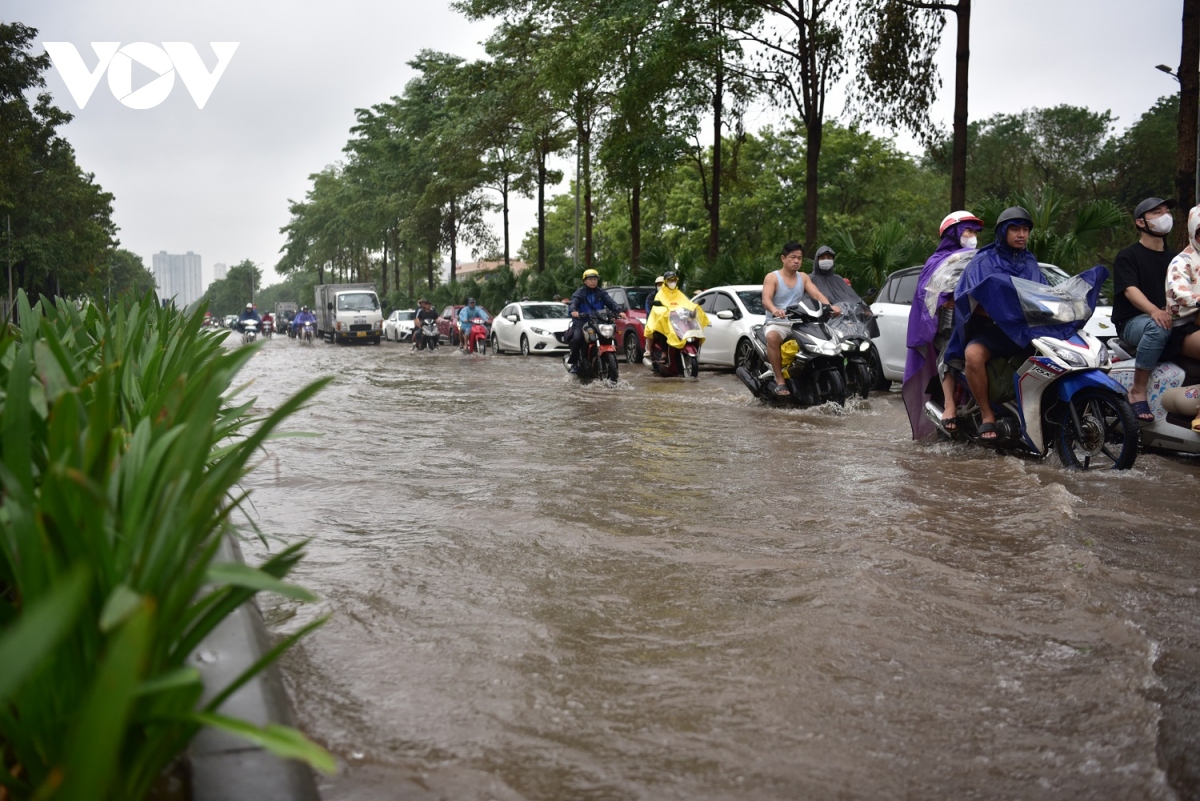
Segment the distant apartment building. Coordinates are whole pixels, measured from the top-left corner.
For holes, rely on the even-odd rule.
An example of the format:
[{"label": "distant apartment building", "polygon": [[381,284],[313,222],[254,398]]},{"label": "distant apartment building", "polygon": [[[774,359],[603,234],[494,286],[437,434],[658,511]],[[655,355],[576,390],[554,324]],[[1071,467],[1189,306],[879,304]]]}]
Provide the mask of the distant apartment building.
[{"label": "distant apartment building", "polygon": [[224,280],[227,276],[227,265],[223,263],[214,263],[214,280]]},{"label": "distant apartment building", "polygon": [[177,308],[184,308],[201,298],[204,292],[201,265],[201,256],[190,251],[182,255],[162,251],[152,256],[152,269],[158,288],[158,296],[164,300],[173,300]]},{"label": "distant apartment building", "polygon": [[[484,274],[498,269],[504,264],[503,260],[481,260],[476,262],[458,263],[456,271],[456,280],[463,280],[471,276],[480,277]],[[528,268],[527,264],[522,261],[514,259],[510,261],[511,269],[514,274],[520,274]]]}]

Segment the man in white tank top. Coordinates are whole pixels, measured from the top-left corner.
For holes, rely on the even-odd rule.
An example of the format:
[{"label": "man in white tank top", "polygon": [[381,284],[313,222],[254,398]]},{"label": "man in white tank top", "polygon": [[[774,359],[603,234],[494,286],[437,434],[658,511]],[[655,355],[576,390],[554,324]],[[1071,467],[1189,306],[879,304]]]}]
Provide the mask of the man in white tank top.
[{"label": "man in white tank top", "polygon": [[[783,246],[781,254],[782,269],[767,274],[763,284],[762,299],[766,314],[764,328],[769,360],[776,381],[776,395],[786,397],[790,395],[782,376],[782,363],[780,349],[783,342],[793,336],[791,325],[786,319],[786,308],[801,301],[807,294],[822,303],[829,305],[828,299],[815,285],[807,274],[800,271],[803,261],[803,250],[801,244],[789,242]],[[840,314],[841,310],[837,305],[830,305],[833,314]]]}]

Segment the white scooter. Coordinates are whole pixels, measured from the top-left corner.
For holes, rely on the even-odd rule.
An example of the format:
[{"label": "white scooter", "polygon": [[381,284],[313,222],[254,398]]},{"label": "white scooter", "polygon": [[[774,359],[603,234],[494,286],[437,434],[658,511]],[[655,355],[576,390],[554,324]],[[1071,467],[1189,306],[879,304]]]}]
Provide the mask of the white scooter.
[{"label": "white scooter", "polygon": [[242,330],[242,343],[246,344],[255,342],[258,336],[259,322],[249,319],[240,323]]},{"label": "white scooter", "polygon": [[[1179,357],[1176,361],[1159,363],[1152,372],[1147,388],[1148,401],[1155,418],[1153,422],[1139,421],[1141,443],[1144,448],[1179,452],[1200,454],[1200,435],[1191,430],[1192,419],[1166,412],[1161,399],[1168,390],[1179,387],[1200,384],[1200,363],[1185,357]],[[1119,339],[1114,338],[1108,342],[1113,361],[1109,375],[1123,385],[1127,391],[1132,388],[1135,365],[1134,358],[1136,350]]]}]

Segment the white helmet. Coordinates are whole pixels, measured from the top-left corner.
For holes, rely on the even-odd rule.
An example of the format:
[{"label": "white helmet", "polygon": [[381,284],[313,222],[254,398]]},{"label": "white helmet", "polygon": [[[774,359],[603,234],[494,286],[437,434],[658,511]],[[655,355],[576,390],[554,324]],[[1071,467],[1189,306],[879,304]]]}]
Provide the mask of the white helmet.
[{"label": "white helmet", "polygon": [[948,228],[954,225],[964,222],[976,222],[982,229],[983,225],[981,220],[970,212],[963,210],[953,212],[945,217],[941,223],[939,230],[939,236],[945,233]]}]

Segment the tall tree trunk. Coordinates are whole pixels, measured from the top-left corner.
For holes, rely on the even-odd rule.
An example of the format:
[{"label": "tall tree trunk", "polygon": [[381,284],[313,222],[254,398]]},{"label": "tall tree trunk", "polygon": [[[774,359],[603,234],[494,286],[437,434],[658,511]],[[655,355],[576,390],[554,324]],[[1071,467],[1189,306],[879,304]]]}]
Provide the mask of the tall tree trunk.
[{"label": "tall tree trunk", "polygon": [[504,251],[504,264],[511,269],[510,252],[509,205],[509,191],[510,177],[506,169],[503,176],[502,183],[502,203]]},{"label": "tall tree trunk", "polygon": [[[381,272],[382,276],[381,285],[382,293],[385,297],[388,293],[388,269],[389,265],[388,260],[388,236],[385,232],[383,252],[383,257],[381,263]],[[400,289],[397,283],[397,289]]]},{"label": "tall tree trunk", "polygon": [[451,198],[450,205],[450,264],[449,281],[452,285],[456,280],[457,254],[457,238],[458,224],[456,212],[457,211],[456,198]]},{"label": "tall tree trunk", "polygon": [[971,0],[960,0],[953,9],[957,15],[956,71],[955,76],[955,100],[953,118],[952,164],[951,171],[951,211],[966,209],[966,175],[968,116],[968,86]]},{"label": "tall tree trunk", "polygon": [[719,251],[720,221],[720,201],[722,166],[722,128],[724,72],[723,56],[718,54],[715,73],[715,84],[713,96],[713,145],[712,168],[712,187],[709,206],[709,230],[707,252],[707,259],[710,264],[716,260]]},{"label": "tall tree trunk", "polygon": [[631,269],[636,272],[640,266],[641,236],[641,199],[642,187],[639,180],[632,188],[630,209],[631,261]]},{"label": "tall tree trunk", "polygon": [[1198,104],[1200,100],[1200,0],[1183,0],[1181,61],[1178,72],[1180,86],[1180,105],[1178,125],[1177,154],[1176,198],[1184,220],[1191,207],[1197,203],[1195,189],[1198,149]]},{"label": "tall tree trunk", "polygon": [[823,121],[818,118],[806,126],[806,177],[805,232],[804,253],[810,257],[815,247],[817,231],[818,192],[819,183],[818,176],[819,155],[822,142]]},{"label": "tall tree trunk", "polygon": [[539,146],[538,159],[538,195],[537,199],[538,209],[538,227],[537,240],[538,244],[537,261],[537,270],[539,274],[544,272],[546,266],[545,249],[545,229],[546,225],[545,214],[545,185],[547,180],[546,171],[546,162],[547,156],[545,143]]},{"label": "tall tree trunk", "polygon": [[[391,231],[393,247],[395,286],[399,289],[401,284],[400,275],[400,249],[402,245],[399,239],[397,230],[394,226]],[[409,295],[411,300],[412,292],[412,282],[410,274],[409,287]]]},{"label": "tall tree trunk", "polygon": [[432,246],[428,248],[427,255],[427,272],[428,288],[432,291],[435,287],[434,264],[434,249]]},{"label": "tall tree trunk", "polygon": [[593,232],[592,193],[590,159],[590,132],[581,138],[582,154],[582,169],[584,188],[584,218],[585,232],[584,243],[585,269],[591,269],[593,265]]}]

